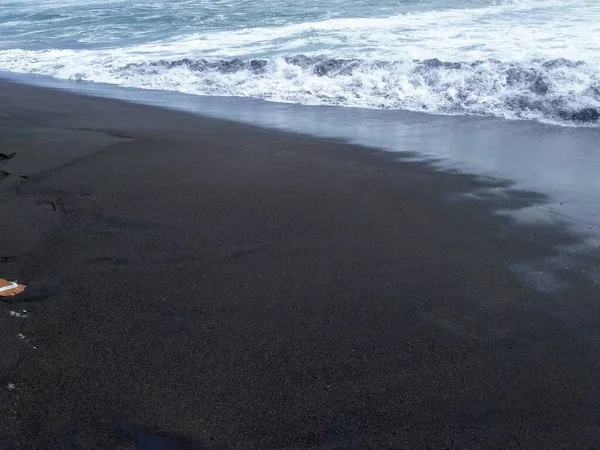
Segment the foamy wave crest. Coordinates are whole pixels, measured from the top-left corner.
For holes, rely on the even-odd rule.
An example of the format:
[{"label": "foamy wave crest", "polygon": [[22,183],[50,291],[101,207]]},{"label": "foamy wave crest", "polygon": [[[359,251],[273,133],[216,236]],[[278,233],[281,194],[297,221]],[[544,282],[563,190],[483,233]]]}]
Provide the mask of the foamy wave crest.
[{"label": "foamy wave crest", "polygon": [[229,60],[185,59],[123,64],[113,61],[97,60],[89,67],[57,65],[38,66],[36,72],[64,78],[110,83],[133,87],[163,90],[172,90],[200,95],[249,97],[281,102],[386,109],[398,109],[443,114],[490,115],[514,119],[528,119],[572,125],[600,126],[600,71],[598,67],[581,62],[562,59],[546,60],[533,60],[526,63],[506,62],[487,60],[472,62],[444,62],[437,59],[418,61],[374,61],[355,59],[335,59],[300,55],[261,60]]},{"label": "foamy wave crest", "polygon": [[194,60],[160,61],[148,64],[132,64],[119,69],[117,77],[137,78],[148,81],[147,87],[157,87],[156,81],[173,76],[172,83],[178,78],[186,79],[186,91],[198,94],[252,97],[275,101],[417,111],[451,114],[493,115],[516,119],[531,119],[574,122],[598,123],[600,116],[600,74],[581,62],[564,60],[534,61],[526,65],[489,60],[471,63],[444,62],[437,60],[385,62],[298,56],[271,60]]}]

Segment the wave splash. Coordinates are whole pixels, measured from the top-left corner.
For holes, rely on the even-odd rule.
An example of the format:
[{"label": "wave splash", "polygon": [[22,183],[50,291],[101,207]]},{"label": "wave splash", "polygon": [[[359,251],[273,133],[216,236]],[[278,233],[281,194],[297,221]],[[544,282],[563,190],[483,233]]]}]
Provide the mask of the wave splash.
[{"label": "wave splash", "polygon": [[112,53],[79,58],[75,51],[68,55],[40,54],[32,52],[23,57],[7,59],[1,65],[13,71],[38,73],[65,79],[93,81],[146,89],[169,90],[199,95],[248,97],[280,102],[428,112],[438,114],[495,116],[510,119],[525,119],[574,126],[600,126],[600,68],[595,64],[564,59],[532,60],[525,62],[505,62],[493,59],[470,62],[445,62],[438,59],[387,61],[356,59],[339,59],[322,56],[298,56],[248,60],[236,59],[184,59],[144,61],[125,61]]},{"label": "wave splash", "polygon": [[526,64],[488,60],[473,62],[444,62],[437,59],[418,61],[371,61],[356,59],[335,59],[301,55],[267,60],[197,60],[185,59],[129,64],[116,70],[115,76],[119,79],[136,79],[140,87],[164,88],[164,83],[194,94],[250,97],[276,101],[387,109],[399,109],[447,114],[490,115],[516,119],[530,119],[577,124],[600,124],[600,73],[582,61],[572,61],[564,59],[530,61]]}]

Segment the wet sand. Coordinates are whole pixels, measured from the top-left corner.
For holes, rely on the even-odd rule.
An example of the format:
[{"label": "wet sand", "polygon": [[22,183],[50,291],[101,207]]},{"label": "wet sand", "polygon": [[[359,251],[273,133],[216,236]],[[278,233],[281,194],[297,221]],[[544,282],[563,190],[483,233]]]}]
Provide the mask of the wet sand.
[{"label": "wet sand", "polygon": [[577,271],[564,272],[562,284],[527,283],[517,270],[557,254],[557,245],[575,243],[580,238],[559,227],[517,224],[493,212],[544,202],[542,194],[518,191],[503,196],[467,201],[469,192],[506,183],[442,173],[425,164],[401,162],[394,155],[327,140],[291,135],[209,118],[0,81],[0,152],[16,155],[0,165],[0,277],[22,281],[52,295],[48,299],[0,303],[0,382],[0,448],[196,448],[200,449],[407,448],[553,448],[599,446],[600,307],[598,286]]}]

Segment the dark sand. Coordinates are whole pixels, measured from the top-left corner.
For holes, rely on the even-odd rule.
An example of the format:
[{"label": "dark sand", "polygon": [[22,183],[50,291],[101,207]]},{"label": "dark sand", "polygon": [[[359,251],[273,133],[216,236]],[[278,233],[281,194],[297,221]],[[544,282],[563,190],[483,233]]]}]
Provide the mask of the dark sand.
[{"label": "dark sand", "polygon": [[[0,276],[33,284],[33,289],[55,291],[49,300],[0,303],[0,449],[203,448],[207,449],[460,448],[580,448],[600,446],[600,301],[598,287],[574,271],[558,292],[539,290],[517,278],[512,269],[555,254],[554,245],[578,240],[557,227],[521,226],[493,214],[496,208],[515,208],[544,200],[539,194],[522,192],[481,202],[454,200],[482,185],[476,178],[439,173],[424,164],[398,163],[392,155],[334,142],[290,135],[158,109],[1,82],[0,87],[0,152],[17,154],[0,165],[7,174],[0,181]],[[9,313],[26,309],[28,318],[11,317]]]}]

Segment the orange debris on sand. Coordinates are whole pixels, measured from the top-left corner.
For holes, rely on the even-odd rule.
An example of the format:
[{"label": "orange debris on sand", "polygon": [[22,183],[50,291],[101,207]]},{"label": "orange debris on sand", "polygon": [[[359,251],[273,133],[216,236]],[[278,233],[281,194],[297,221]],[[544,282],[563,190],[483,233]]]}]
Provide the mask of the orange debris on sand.
[{"label": "orange debris on sand", "polygon": [[0,297],[10,297],[19,294],[25,290],[26,286],[0,278]]}]

